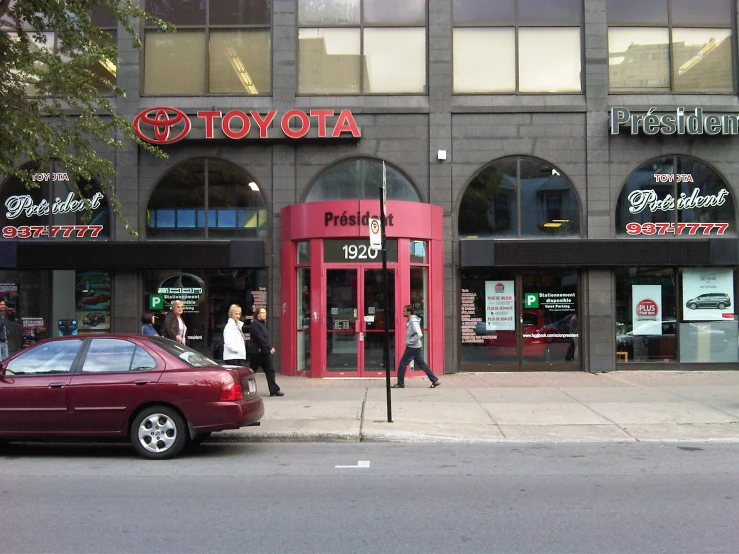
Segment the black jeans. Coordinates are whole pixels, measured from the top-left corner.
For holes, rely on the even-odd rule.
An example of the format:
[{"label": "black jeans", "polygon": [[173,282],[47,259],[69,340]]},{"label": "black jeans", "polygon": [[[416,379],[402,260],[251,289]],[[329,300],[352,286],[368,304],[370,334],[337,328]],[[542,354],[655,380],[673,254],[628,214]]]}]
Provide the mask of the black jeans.
[{"label": "black jeans", "polygon": [[223,361],[225,365],[242,366],[246,365],[245,364],[246,359],[224,359]]},{"label": "black jeans", "polygon": [[270,395],[276,394],[280,389],[275,380],[275,372],[272,363],[272,355],[268,353],[249,353],[250,367],[254,372],[257,372],[259,368],[262,368],[266,376]]},{"label": "black jeans", "polygon": [[397,379],[398,384],[403,385],[406,369],[411,360],[415,362],[416,367],[420,367],[426,374],[432,383],[437,381],[438,379],[433,373],[422,357],[422,348],[416,348],[406,347],[403,355],[399,363]]}]

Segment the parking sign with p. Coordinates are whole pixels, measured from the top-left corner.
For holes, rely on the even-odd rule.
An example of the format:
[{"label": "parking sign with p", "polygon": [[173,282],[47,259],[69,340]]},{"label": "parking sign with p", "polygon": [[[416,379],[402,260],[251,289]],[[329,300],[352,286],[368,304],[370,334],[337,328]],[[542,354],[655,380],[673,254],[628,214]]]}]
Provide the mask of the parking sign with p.
[{"label": "parking sign with p", "polygon": [[149,294],[149,309],[153,311],[160,311],[164,309],[164,299],[162,294]]}]

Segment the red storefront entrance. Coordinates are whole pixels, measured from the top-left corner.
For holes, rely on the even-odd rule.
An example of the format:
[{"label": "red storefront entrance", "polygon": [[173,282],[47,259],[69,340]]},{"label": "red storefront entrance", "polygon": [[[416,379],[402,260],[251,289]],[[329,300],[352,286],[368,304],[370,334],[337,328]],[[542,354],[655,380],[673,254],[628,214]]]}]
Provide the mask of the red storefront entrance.
[{"label": "red storefront entrance", "polygon": [[440,207],[421,203],[398,201],[387,201],[387,220],[388,314],[384,313],[381,254],[369,249],[368,219],[379,216],[379,201],[349,200],[304,203],[288,206],[281,210],[281,370],[283,374],[316,377],[384,377],[383,354],[384,331],[386,323],[390,332],[390,361],[395,375],[398,360],[404,349],[405,321],[402,316],[402,306],[411,304],[420,318],[424,334],[425,357],[435,373],[443,373],[444,347],[443,316],[443,213]]}]

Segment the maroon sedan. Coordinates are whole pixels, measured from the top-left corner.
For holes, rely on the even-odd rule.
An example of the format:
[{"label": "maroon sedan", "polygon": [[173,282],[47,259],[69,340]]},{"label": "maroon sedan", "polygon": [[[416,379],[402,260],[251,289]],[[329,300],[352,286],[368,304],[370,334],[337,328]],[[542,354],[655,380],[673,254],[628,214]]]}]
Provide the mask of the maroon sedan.
[{"label": "maroon sedan", "polygon": [[147,458],[164,459],[176,456],[187,443],[199,444],[214,432],[257,424],[264,413],[263,400],[258,396],[252,370],[244,367],[226,367],[179,343],[157,336],[125,335],[94,335],[57,337],[40,342],[0,362],[0,440],[123,437],[128,437],[139,454]]}]

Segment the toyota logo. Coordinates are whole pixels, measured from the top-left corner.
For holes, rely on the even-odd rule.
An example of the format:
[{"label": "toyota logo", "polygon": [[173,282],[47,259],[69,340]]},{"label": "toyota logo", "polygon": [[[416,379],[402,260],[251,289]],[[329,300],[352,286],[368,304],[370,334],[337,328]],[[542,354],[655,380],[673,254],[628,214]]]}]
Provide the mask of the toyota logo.
[{"label": "toyota logo", "polygon": [[179,141],[187,136],[191,128],[191,122],[187,115],[179,109],[168,107],[159,106],[144,110],[137,115],[133,122],[133,128],[138,137],[147,142],[155,144],[170,144]]}]

